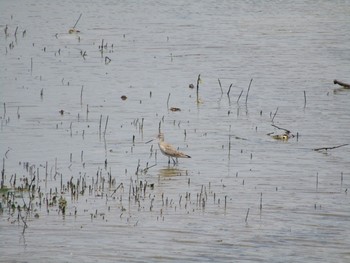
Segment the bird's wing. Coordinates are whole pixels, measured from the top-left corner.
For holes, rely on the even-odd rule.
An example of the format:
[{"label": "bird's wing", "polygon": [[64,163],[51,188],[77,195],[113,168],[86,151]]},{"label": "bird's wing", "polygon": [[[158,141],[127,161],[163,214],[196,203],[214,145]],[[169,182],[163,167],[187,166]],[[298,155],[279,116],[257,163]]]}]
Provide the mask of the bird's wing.
[{"label": "bird's wing", "polygon": [[171,145],[167,143],[163,142],[159,144],[159,146],[162,152],[166,155],[177,158],[190,158],[189,156],[177,150]]}]

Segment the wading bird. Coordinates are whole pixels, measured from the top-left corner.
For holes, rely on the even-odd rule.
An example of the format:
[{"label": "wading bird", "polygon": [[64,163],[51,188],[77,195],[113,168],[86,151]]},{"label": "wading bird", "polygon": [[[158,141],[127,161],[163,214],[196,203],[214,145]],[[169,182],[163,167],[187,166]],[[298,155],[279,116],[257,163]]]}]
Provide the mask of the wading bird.
[{"label": "wading bird", "polygon": [[178,163],[178,158],[191,158],[190,156],[175,149],[172,145],[165,142],[164,141],[164,135],[165,134],[161,133],[157,136],[158,141],[158,145],[160,150],[163,154],[169,158],[169,162],[167,163],[170,163],[170,158],[171,158],[174,164],[174,165]]}]

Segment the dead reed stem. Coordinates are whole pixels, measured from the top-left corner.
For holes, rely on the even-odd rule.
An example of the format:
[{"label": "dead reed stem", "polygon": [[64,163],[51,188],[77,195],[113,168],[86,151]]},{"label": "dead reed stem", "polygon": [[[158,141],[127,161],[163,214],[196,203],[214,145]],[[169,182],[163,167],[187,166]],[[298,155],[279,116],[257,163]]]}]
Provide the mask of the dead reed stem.
[{"label": "dead reed stem", "polygon": [[199,95],[199,83],[201,79],[200,80],[200,75],[199,73],[197,80],[197,84],[196,95],[197,101],[196,99],[198,105],[199,102],[200,104]]},{"label": "dead reed stem", "polygon": [[239,102],[239,101],[243,93],[243,89],[242,89],[238,97],[237,102],[238,104]]},{"label": "dead reed stem", "polygon": [[106,124],[105,122],[104,136],[105,137],[108,123],[109,116],[107,114]]},{"label": "dead reed stem", "polygon": [[82,12],[79,17],[73,27],[74,28],[75,28],[79,21],[82,15]]},{"label": "dead reed stem", "polygon": [[219,86],[221,90],[221,94],[223,94],[223,91],[220,79],[218,77],[218,80]]},{"label": "dead reed stem", "polygon": [[168,94],[167,103],[167,109],[169,109],[169,102],[171,93]]},{"label": "dead reed stem", "polygon": [[274,122],[274,119],[278,111],[278,107],[277,107],[272,119],[272,122]]},{"label": "dead reed stem", "polygon": [[245,222],[247,223],[249,213],[250,209],[249,207],[246,214]]},{"label": "dead reed stem", "polygon": [[253,77],[250,81],[247,92],[246,97],[246,102],[245,103],[247,104],[249,93],[251,86],[251,84],[253,80]]},{"label": "dead reed stem", "polygon": [[230,92],[233,84],[231,83],[228,90],[227,95],[229,98],[230,96]]}]

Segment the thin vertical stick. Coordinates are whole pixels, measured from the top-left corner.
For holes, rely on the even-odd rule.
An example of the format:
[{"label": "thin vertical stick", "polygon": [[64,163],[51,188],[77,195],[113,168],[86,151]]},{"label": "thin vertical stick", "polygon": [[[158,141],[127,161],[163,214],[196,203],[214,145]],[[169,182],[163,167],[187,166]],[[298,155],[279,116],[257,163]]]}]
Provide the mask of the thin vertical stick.
[{"label": "thin vertical stick", "polygon": [[102,114],[100,115],[99,128],[99,136],[101,136],[101,132],[102,118]]},{"label": "thin vertical stick", "polygon": [[46,160],[45,174],[45,190],[47,187],[48,173],[48,163]]},{"label": "thin vertical stick", "polygon": [[108,122],[109,116],[107,115],[106,123],[105,124],[104,136],[105,138],[107,126]]},{"label": "thin vertical stick", "polygon": [[86,120],[88,120],[89,107],[87,103],[86,117]]},{"label": "thin vertical stick", "polygon": [[82,13],[81,13],[78,19],[73,27],[74,28],[75,28],[79,21],[82,15]]},{"label": "thin vertical stick", "polygon": [[249,214],[250,208],[248,208],[246,215],[245,222],[247,223],[248,216]]},{"label": "thin vertical stick", "polygon": [[231,83],[228,90],[227,95],[229,98],[230,94],[231,88],[233,84]]},{"label": "thin vertical stick", "polygon": [[167,109],[169,109],[169,102],[171,93],[169,93],[167,100]]},{"label": "thin vertical stick", "polygon": [[237,100],[237,104],[238,103],[240,99],[243,92],[243,88]]},{"label": "thin vertical stick", "polygon": [[306,106],[306,91],[304,89],[304,109]]},{"label": "thin vertical stick", "polygon": [[81,106],[82,105],[82,101],[83,91],[83,87],[85,86],[82,86],[81,90],[80,101]]},{"label": "thin vertical stick", "polygon": [[277,107],[272,119],[272,123],[273,122],[276,115],[278,111],[278,107]]},{"label": "thin vertical stick", "polygon": [[246,104],[247,104],[249,92],[250,90],[251,84],[253,80],[253,77],[250,81],[247,92],[246,97]]},{"label": "thin vertical stick", "polygon": [[261,191],[260,202],[260,213],[262,209],[262,193]]},{"label": "thin vertical stick", "polygon": [[218,82],[221,90],[221,94],[223,94],[223,91],[220,79],[218,79]]},{"label": "thin vertical stick", "polygon": [[199,85],[200,79],[200,75],[199,73],[197,80],[197,90],[196,91],[197,103],[199,103]]},{"label": "thin vertical stick", "polygon": [[33,72],[33,58],[31,58],[31,76]]},{"label": "thin vertical stick", "polygon": [[3,189],[4,185],[4,182],[5,178],[4,180],[5,166],[5,158],[3,158],[3,167],[1,173],[1,180],[0,189]]}]

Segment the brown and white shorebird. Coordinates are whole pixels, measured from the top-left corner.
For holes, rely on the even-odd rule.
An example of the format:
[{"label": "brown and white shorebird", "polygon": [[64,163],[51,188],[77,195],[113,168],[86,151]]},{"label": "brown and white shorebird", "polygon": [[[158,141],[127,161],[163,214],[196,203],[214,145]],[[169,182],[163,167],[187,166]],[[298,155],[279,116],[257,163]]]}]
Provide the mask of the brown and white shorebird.
[{"label": "brown and white shorebird", "polygon": [[188,155],[175,149],[172,145],[165,142],[164,139],[164,135],[165,134],[161,133],[157,136],[158,140],[158,145],[160,150],[163,154],[169,158],[169,164],[170,162],[170,157],[173,161],[174,165],[178,163],[178,158],[190,158],[192,157]]}]

